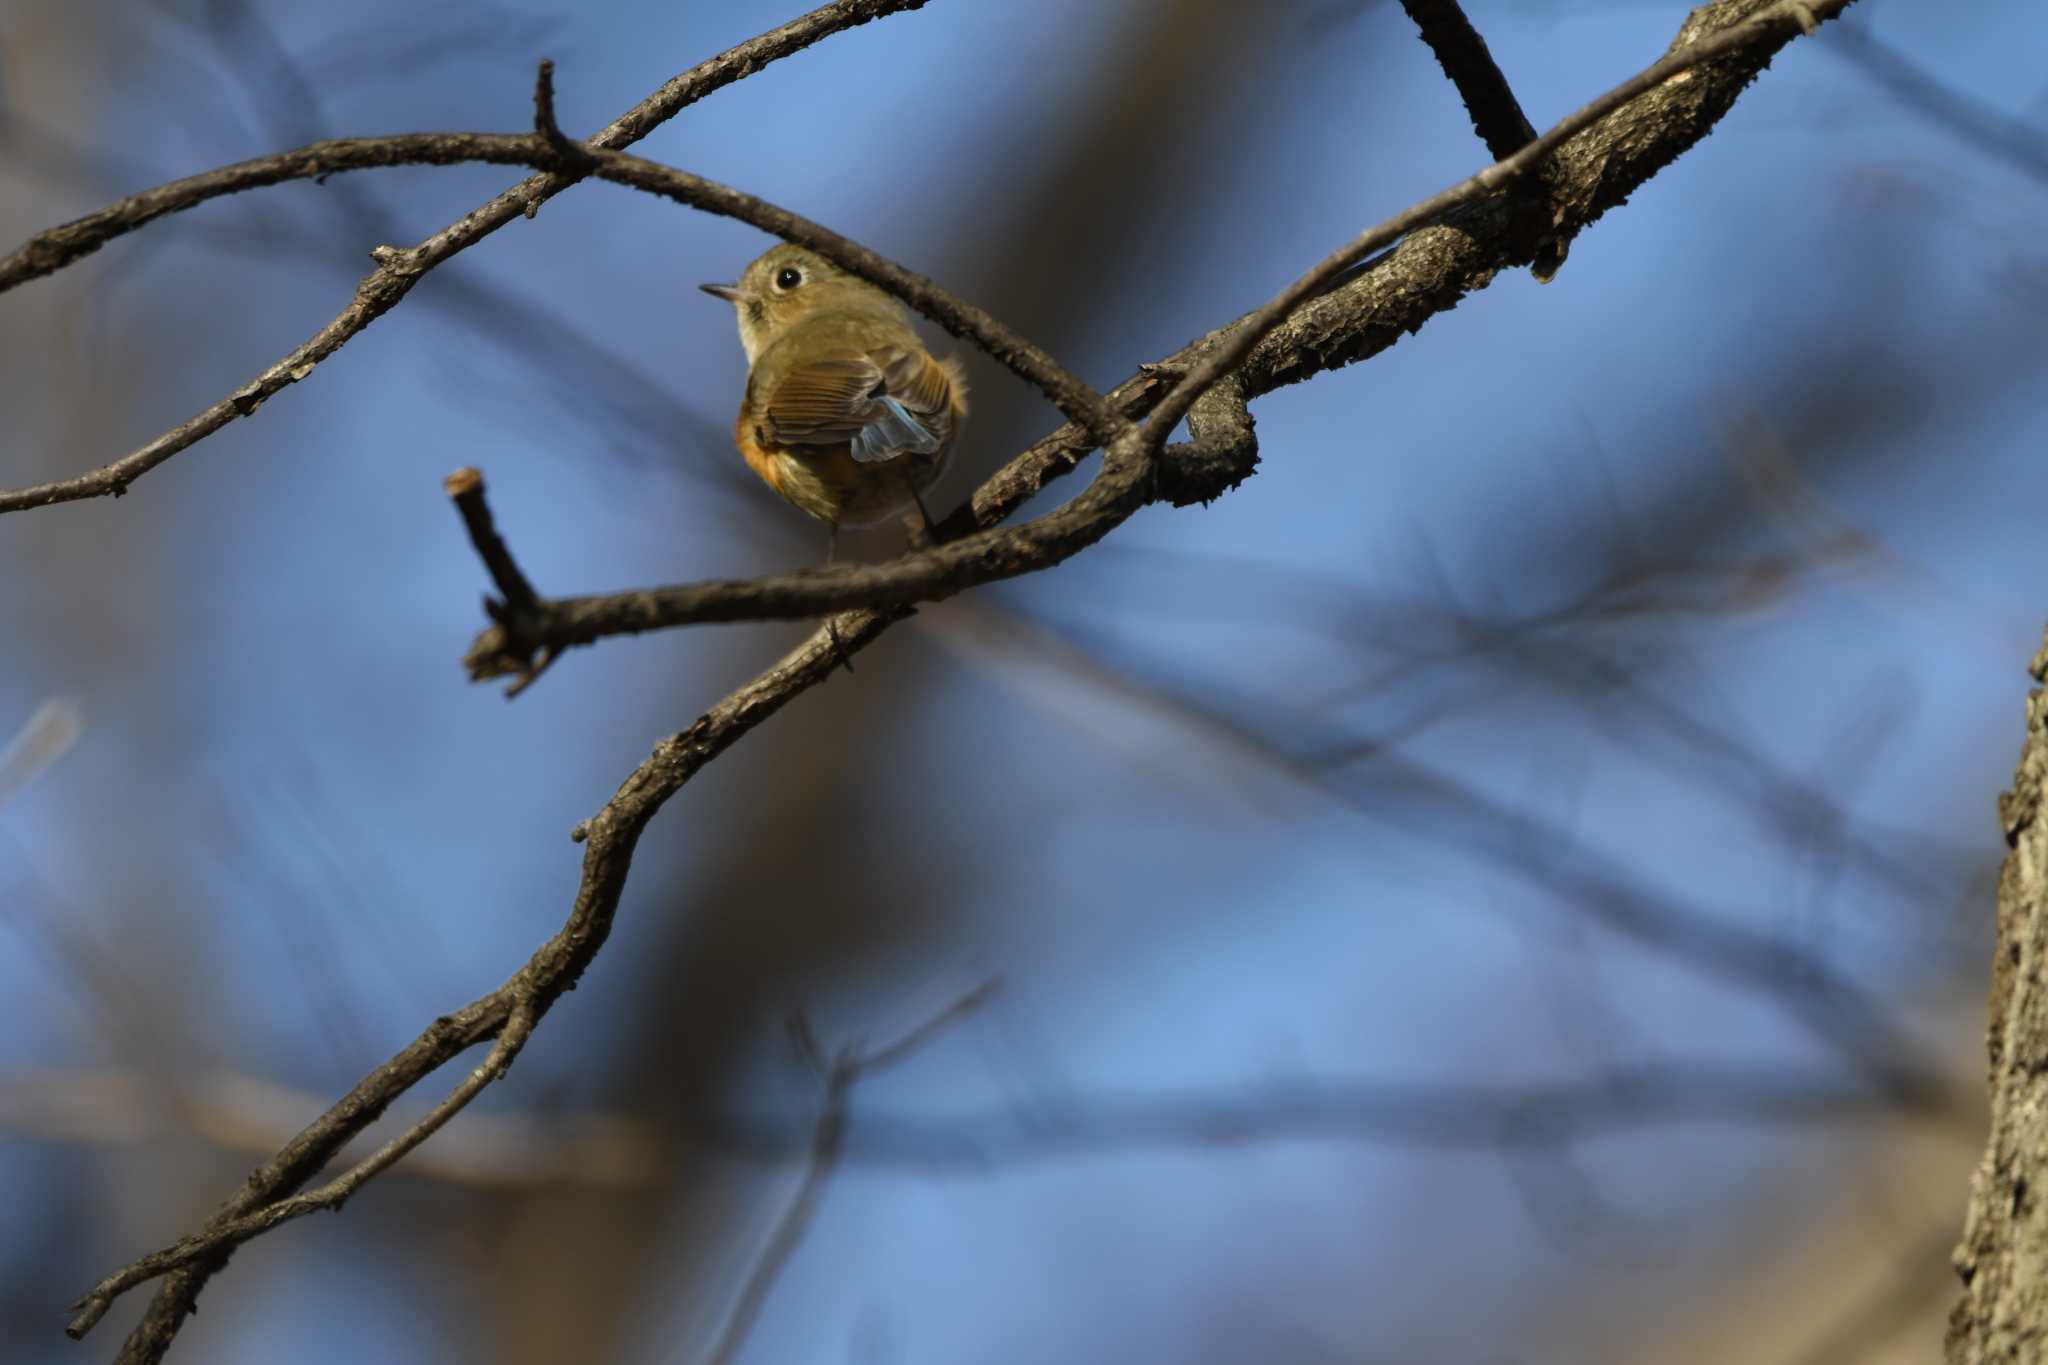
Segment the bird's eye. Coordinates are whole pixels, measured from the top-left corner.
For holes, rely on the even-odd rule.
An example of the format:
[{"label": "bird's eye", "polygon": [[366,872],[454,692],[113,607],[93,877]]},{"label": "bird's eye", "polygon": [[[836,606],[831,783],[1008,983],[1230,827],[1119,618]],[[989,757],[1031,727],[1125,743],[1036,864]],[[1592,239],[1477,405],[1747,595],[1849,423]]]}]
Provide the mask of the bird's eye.
[{"label": "bird's eye", "polygon": [[802,270],[792,266],[782,268],[777,274],[774,281],[775,286],[778,290],[785,291],[795,288],[803,282]]}]

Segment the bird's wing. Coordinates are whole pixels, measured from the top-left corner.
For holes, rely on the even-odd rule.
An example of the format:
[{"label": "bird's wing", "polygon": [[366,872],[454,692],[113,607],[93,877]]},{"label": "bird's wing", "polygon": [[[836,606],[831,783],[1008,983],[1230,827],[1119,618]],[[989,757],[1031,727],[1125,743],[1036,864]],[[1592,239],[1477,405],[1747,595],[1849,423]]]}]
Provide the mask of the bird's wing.
[{"label": "bird's wing", "polygon": [[920,348],[882,346],[864,350],[827,353],[806,361],[780,379],[759,410],[771,436],[780,444],[848,444],[854,460],[864,463],[885,461],[909,452],[928,454],[938,449],[950,424],[951,383],[946,369]]}]

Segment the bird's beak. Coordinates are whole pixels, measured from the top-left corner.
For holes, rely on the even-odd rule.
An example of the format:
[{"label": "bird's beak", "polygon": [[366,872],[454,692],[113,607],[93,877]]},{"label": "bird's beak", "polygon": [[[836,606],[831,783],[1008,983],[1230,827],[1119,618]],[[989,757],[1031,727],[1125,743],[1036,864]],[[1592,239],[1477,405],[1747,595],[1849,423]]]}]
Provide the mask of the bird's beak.
[{"label": "bird's beak", "polygon": [[702,291],[736,304],[742,301],[747,295],[737,286],[732,284],[706,283],[699,286]]}]

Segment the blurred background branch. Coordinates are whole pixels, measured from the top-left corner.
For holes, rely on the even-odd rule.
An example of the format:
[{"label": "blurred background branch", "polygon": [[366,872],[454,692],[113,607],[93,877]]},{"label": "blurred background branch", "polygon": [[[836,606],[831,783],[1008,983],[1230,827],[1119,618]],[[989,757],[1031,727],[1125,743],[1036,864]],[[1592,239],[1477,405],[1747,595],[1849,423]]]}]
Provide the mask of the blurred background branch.
[{"label": "blurred background branch", "polygon": [[707,1365],[728,1365],[739,1357],[771,1288],[814,1217],[826,1185],[845,1154],[851,1090],[865,1076],[900,1063],[956,1021],[974,1012],[993,994],[997,983],[992,980],[963,996],[936,1015],[889,1044],[870,1049],[860,1045],[845,1045],[827,1055],[813,1032],[807,1016],[800,1013],[793,1020],[793,1034],[806,1060],[818,1074],[824,1091],[817,1119],[811,1129],[803,1177],[748,1273],[719,1337],[705,1358]]},{"label": "blurred background branch", "polygon": [[60,698],[43,702],[0,748],[0,805],[29,784],[77,741],[83,727],[76,706]]}]

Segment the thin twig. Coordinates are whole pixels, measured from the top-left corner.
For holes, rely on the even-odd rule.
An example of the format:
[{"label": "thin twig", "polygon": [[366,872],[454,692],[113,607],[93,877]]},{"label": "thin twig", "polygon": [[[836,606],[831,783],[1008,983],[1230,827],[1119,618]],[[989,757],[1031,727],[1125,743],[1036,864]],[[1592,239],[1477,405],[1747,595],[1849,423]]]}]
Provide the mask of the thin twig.
[{"label": "thin twig", "polygon": [[466,465],[444,479],[444,489],[450,496],[463,520],[473,545],[499,590],[504,607],[521,612],[531,609],[538,597],[495,528],[493,517],[487,502],[485,484],[481,470]]},{"label": "thin twig", "polygon": [[538,678],[560,653],[554,646],[543,646],[536,650],[523,644],[522,624],[533,616],[539,599],[497,530],[487,500],[482,471],[467,465],[444,479],[444,488],[454,502],[475,549],[499,591],[500,597],[484,597],[485,612],[501,627],[522,661],[506,694],[515,698]]},{"label": "thin twig", "polygon": [[291,1220],[325,1209],[339,1209],[358,1189],[432,1136],[488,1086],[503,1076],[531,1034],[536,1017],[531,1001],[515,1004],[485,1061],[476,1067],[427,1115],[343,1174],[315,1189],[262,1206],[255,1212],[227,1221],[141,1259],[105,1278],[73,1306],[76,1315],[65,1330],[74,1339],[82,1338],[104,1315],[116,1297],[135,1286],[236,1246]]},{"label": "thin twig", "polygon": [[[428,272],[576,182],[576,176],[542,172],[524,180],[410,249],[384,248],[373,254],[379,267],[359,283],[348,306],[303,343],[230,395],[119,459],[85,474],[0,494],[0,513],[93,497],[121,495],[133,481],[237,419],[251,415],[268,399],[300,380],[396,304]],[[590,139],[589,147],[615,149],[630,145],[701,98],[830,35],[888,15],[921,8],[927,0],[835,0],[679,74]],[[116,236],[202,200],[177,191],[182,181],[124,200],[109,209],[44,233],[0,264],[0,290],[48,273],[92,252]]]},{"label": "thin twig", "polygon": [[859,1074],[865,1075],[889,1068],[903,1061],[960,1020],[980,1009],[1000,988],[1000,979],[991,979],[956,1000],[944,1009],[890,1044],[862,1052],[852,1065]]},{"label": "thin twig", "polygon": [[[852,1046],[841,1048],[825,1068],[823,1099],[811,1134],[804,1176],[746,1278],[718,1338],[706,1359],[706,1365],[730,1365],[743,1347],[776,1280],[813,1219],[827,1183],[843,1157],[849,1120],[848,1101],[853,1087],[864,1075],[900,1062],[963,1017],[980,1007],[996,991],[999,982],[991,979],[887,1047],[865,1053]],[[794,1020],[794,1035],[808,1058],[816,1065],[823,1057],[806,1015]]]},{"label": "thin twig", "polygon": [[[839,617],[839,647],[820,629],[773,667],[722,700],[688,729],[660,743],[599,812],[576,827],[584,849],[582,879],[565,923],[504,985],[428,1026],[412,1043],[374,1070],[256,1171],[198,1235],[207,1236],[285,1197],[318,1172],[348,1141],[376,1121],[390,1104],[461,1051],[500,1036],[523,1004],[536,1027],[560,995],[573,987],[609,937],[640,833],[669,797],[740,738],[837,667],[840,648],[857,652],[901,615],[860,612]],[[172,1342],[206,1277],[219,1268],[234,1245],[232,1241],[170,1271],[151,1308],[124,1346],[119,1361],[157,1360]]]},{"label": "thin twig", "polygon": [[815,1215],[827,1183],[837,1167],[843,1150],[846,1120],[845,1102],[856,1074],[840,1060],[835,1060],[828,1070],[820,1109],[811,1134],[805,1171],[798,1186],[748,1274],[715,1343],[705,1358],[706,1365],[730,1365],[743,1347],[777,1278]]},{"label": "thin twig", "polygon": [[[140,211],[126,207],[143,200],[157,207],[142,222],[162,213],[253,188],[365,169],[475,162],[506,165],[572,166],[555,178],[599,178],[649,192],[713,214],[730,217],[807,247],[896,296],[954,334],[970,340],[1043,393],[1070,419],[1083,425],[1101,444],[1123,425],[1101,396],[1036,345],[972,304],[834,231],[763,200],[673,167],[566,139],[556,130],[530,134],[437,133],[329,140],[168,183],[110,207],[80,224],[104,220],[107,237],[123,232]],[[88,475],[0,495],[0,513],[123,491],[128,483],[176,452],[156,449],[166,438]],[[356,308],[374,301],[380,314],[404,293],[384,297],[386,275],[412,282],[447,256],[382,246],[372,253],[381,266],[358,287]],[[34,239],[0,264],[0,288],[35,255],[44,239],[79,228],[76,223]],[[222,402],[252,411],[273,392],[260,380]],[[310,360],[283,373],[281,384],[301,380],[313,371]],[[180,450],[216,428],[216,424],[177,445]],[[321,337],[353,317],[346,311]]]},{"label": "thin twig", "polygon": [[[589,149],[567,136],[560,127],[556,117],[553,79],[555,66],[551,59],[542,59],[538,65],[534,95],[536,134],[555,150],[562,164],[561,172],[565,174],[580,174],[589,157]],[[532,218],[534,206],[529,206],[527,216]]]}]

